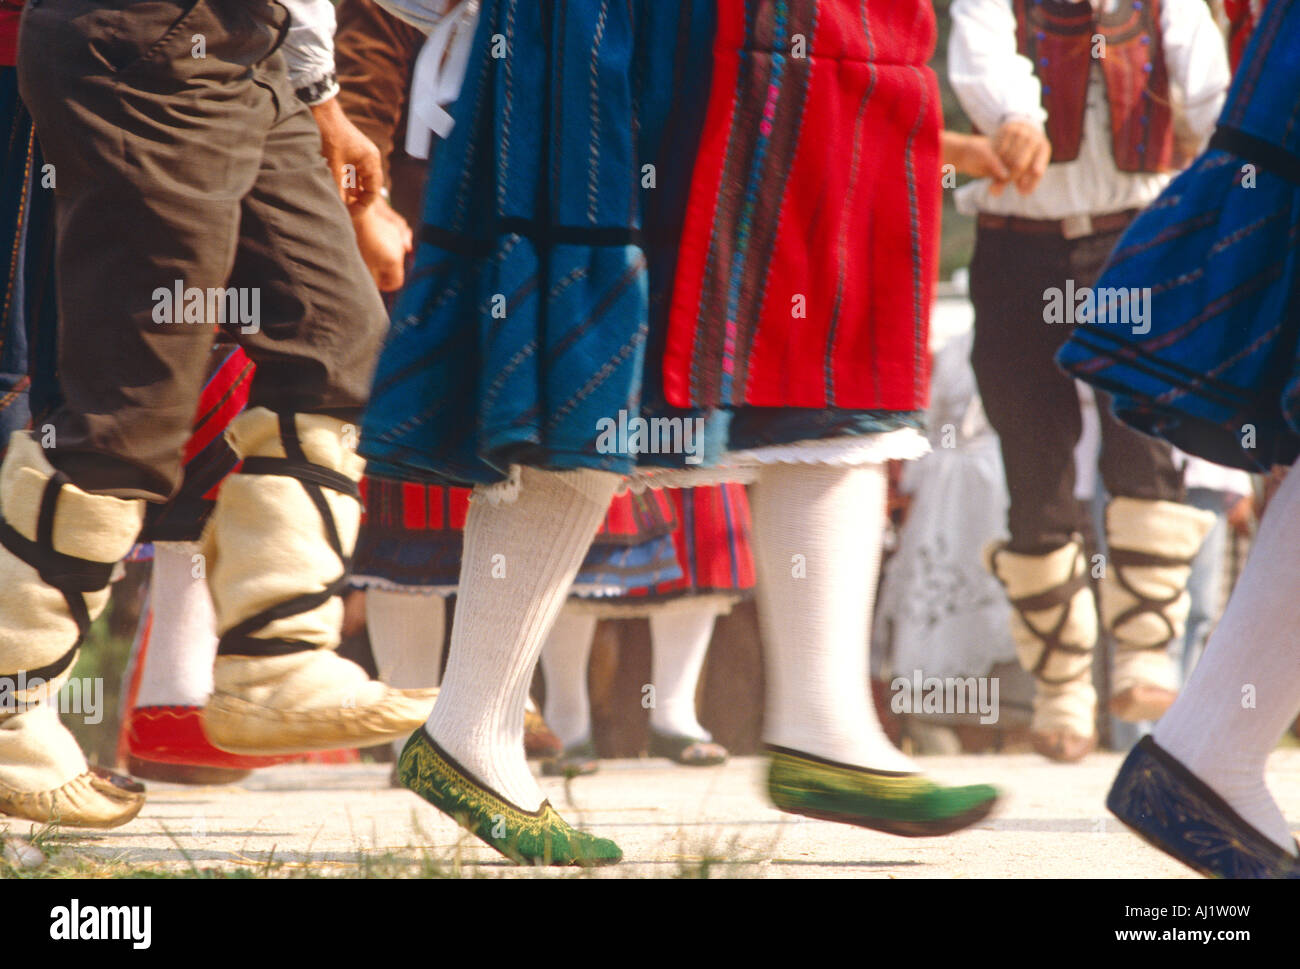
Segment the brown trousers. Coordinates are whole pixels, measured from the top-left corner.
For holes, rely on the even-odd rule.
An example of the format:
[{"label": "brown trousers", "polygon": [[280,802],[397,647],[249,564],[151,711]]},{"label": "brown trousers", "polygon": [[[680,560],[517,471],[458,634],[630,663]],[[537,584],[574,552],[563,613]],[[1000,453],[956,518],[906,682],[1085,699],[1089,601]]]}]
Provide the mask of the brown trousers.
[{"label": "brown trousers", "polygon": [[[1072,331],[1072,324],[1044,322],[1044,292],[1073,280],[1075,287],[1093,286],[1121,231],[1070,239],[979,228],[970,273],[970,293],[975,312],[975,332],[971,359],[985,412],[999,436],[1010,500],[1008,523],[1012,550],[1032,555],[1061,547],[1076,533],[1088,533],[1086,511],[1073,495],[1075,478],[1074,449],[1082,433],[1081,407],[1074,380],[1055,364],[1055,355]],[[1175,465],[1169,444],[1131,429],[1112,416],[1109,396],[1097,392],[1101,439],[1099,472],[1111,497],[1183,501],[1182,471]]]},{"label": "brown trousers", "polygon": [[357,250],[347,212],[320,152],[320,138],[309,110],[292,93],[279,47],[289,24],[286,9],[267,0],[31,0],[24,15],[19,46],[19,81],[55,179],[59,297],[59,376],[65,403],[54,413],[50,460],[84,490],[163,501],[179,487],[181,455],[195,413],[208,354],[219,324],[258,365],[249,403],[279,412],[314,412],[354,421],[364,403],[386,322],[384,307]]}]

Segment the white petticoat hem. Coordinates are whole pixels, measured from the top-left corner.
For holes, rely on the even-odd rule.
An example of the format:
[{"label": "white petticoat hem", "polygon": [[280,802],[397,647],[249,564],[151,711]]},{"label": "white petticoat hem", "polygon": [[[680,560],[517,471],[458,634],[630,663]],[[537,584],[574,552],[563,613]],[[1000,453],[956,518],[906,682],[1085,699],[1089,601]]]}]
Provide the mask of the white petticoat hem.
[{"label": "white petticoat hem", "polygon": [[[915,460],[928,454],[931,448],[927,438],[915,428],[902,428],[877,434],[800,441],[726,453],[716,464],[694,468],[671,469],[647,467],[621,480],[617,493],[642,492],[647,489],[687,488],[728,483],[754,483],[763,465],[798,464],[842,466],[858,466],[883,463],[892,460]],[[483,499],[492,504],[511,503],[517,499],[521,485],[521,466],[513,465],[505,482],[475,486],[471,500]]]},{"label": "white petticoat hem", "polygon": [[[445,599],[458,594],[458,585],[415,585],[399,583],[385,577],[360,574],[349,577],[349,583],[352,588],[367,590],[373,589],[400,594],[430,596],[438,596]],[[593,583],[576,583],[570,589],[570,595],[586,598],[618,598],[626,591],[620,587]]]}]

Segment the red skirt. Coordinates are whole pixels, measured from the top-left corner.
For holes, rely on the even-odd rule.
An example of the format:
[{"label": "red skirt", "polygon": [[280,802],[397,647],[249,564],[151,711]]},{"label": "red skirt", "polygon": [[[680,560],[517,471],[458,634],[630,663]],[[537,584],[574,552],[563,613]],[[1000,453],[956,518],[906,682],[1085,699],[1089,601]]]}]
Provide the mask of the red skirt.
[{"label": "red skirt", "polygon": [[785,4],[719,0],[710,101],[695,167],[675,282],[664,374],[666,395],[673,406],[777,406],[913,411],[925,407],[928,390],[927,327],[935,277],[940,199],[939,140],[941,109],[936,77],[926,64],[934,48],[936,24],[929,0],[793,0]]}]

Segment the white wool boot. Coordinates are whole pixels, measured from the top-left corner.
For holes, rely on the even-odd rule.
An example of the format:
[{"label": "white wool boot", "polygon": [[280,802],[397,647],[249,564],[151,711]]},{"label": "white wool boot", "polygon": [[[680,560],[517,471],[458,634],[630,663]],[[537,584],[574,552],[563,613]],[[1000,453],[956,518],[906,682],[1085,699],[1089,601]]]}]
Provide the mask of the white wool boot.
[{"label": "white wool boot", "polygon": [[1159,719],[1178,695],[1179,677],[1167,650],[1169,643],[1183,638],[1190,602],[1186,588],[1192,561],[1215,522],[1213,514],[1181,503],[1120,497],[1112,499],[1106,507],[1108,563],[1100,585],[1101,615],[1116,645],[1112,664],[1111,709],[1118,718],[1132,722]]},{"label": "white wool boot", "polygon": [[143,795],[126,791],[90,771],[81,751],[51,705],[74,665],[82,637],[107,604],[112,567],[129,551],[143,522],[144,502],[85,493],[52,467],[39,444],[27,432],[15,432],[0,472],[0,699],[0,813],[79,827],[111,827],[130,821],[143,806]]},{"label": "white wool boot", "polygon": [[127,823],[139,813],[145,802],[144,796],[124,789],[90,770],[74,737],[59,720],[57,711],[47,702],[28,707],[22,712],[0,719],[0,813],[39,822],[52,822],[69,827],[110,828]]},{"label": "white wool boot", "polygon": [[1035,556],[1010,551],[1003,542],[994,543],[985,550],[986,567],[1003,585],[1012,606],[1012,632],[1021,666],[1036,677],[1031,737],[1036,750],[1050,759],[1067,762],[1080,760],[1096,746],[1096,692],[1092,682],[1092,660],[1098,633],[1095,599],[1089,581],[1088,565],[1081,542],[1077,539],[1049,553]]},{"label": "white wool boot", "polygon": [[396,690],[370,678],[359,666],[337,655],[342,615],[341,599],[360,519],[357,485],[365,463],[347,445],[343,422],[323,415],[278,415],[260,406],[242,413],[227,429],[227,438],[243,460],[241,471],[225,480],[203,541],[220,640],[214,672],[214,693],[203,713],[204,730],[217,748],[240,754],[283,754],[387,743],[411,732],[427,718],[436,691],[425,689]]}]

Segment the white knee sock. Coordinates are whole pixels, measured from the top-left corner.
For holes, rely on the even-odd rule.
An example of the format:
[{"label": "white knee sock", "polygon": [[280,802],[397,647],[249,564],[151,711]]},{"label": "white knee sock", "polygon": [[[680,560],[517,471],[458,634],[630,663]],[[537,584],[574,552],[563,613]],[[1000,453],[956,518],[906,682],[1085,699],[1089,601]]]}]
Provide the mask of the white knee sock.
[{"label": "white knee sock", "polygon": [[588,664],[597,618],[591,614],[565,607],[561,612],[544,645],[541,656],[541,664],[545,682],[544,719],[566,748],[590,739],[591,725],[588,686]]},{"label": "white knee sock", "polygon": [[650,717],[651,727],[662,734],[712,740],[711,735],[699,724],[696,713],[696,690],[714,627],[717,612],[715,606],[706,604],[691,608],[682,603],[652,614],[649,619],[652,647],[652,681],[655,692]]},{"label": "white knee sock", "polygon": [[446,605],[442,596],[406,593],[370,587],[366,592],[366,613],[367,627],[379,678],[391,686],[402,688],[429,688],[439,685],[445,630]]},{"label": "white knee sock", "polygon": [[475,777],[505,799],[526,810],[536,810],[544,799],[524,757],[523,724],[526,696],[542,644],[562,606],[584,556],[604,516],[619,480],[615,475],[597,471],[549,472],[523,468],[520,493],[514,503],[493,505],[480,497],[472,502],[466,526],[456,615],[443,687],[426,726],[430,736]]},{"label": "white knee sock", "polygon": [[763,468],[752,501],[760,615],[765,646],[767,699],[764,728],[765,742],[840,762],[886,771],[915,772],[917,765],[891,744],[880,725],[870,698],[868,676],[868,640],[885,511],[886,477],[883,465],[771,465]]},{"label": "white knee sock", "polygon": [[213,667],[218,641],[213,605],[205,578],[194,576],[194,558],[199,546],[183,543],[155,543],[151,579],[150,604],[152,620],[135,706],[204,706],[213,690]]},{"label": "white knee sock", "polygon": [[1300,711],[1300,664],[1296,657],[1295,637],[1300,625],[1300,597],[1295,586],[1300,575],[1300,468],[1293,467],[1268,508],[1241,578],[1189,681],[1175,703],[1156,726],[1153,739],[1229,803],[1251,825],[1293,854],[1296,848],[1288,824],[1266,786],[1264,774],[1267,757]]}]

